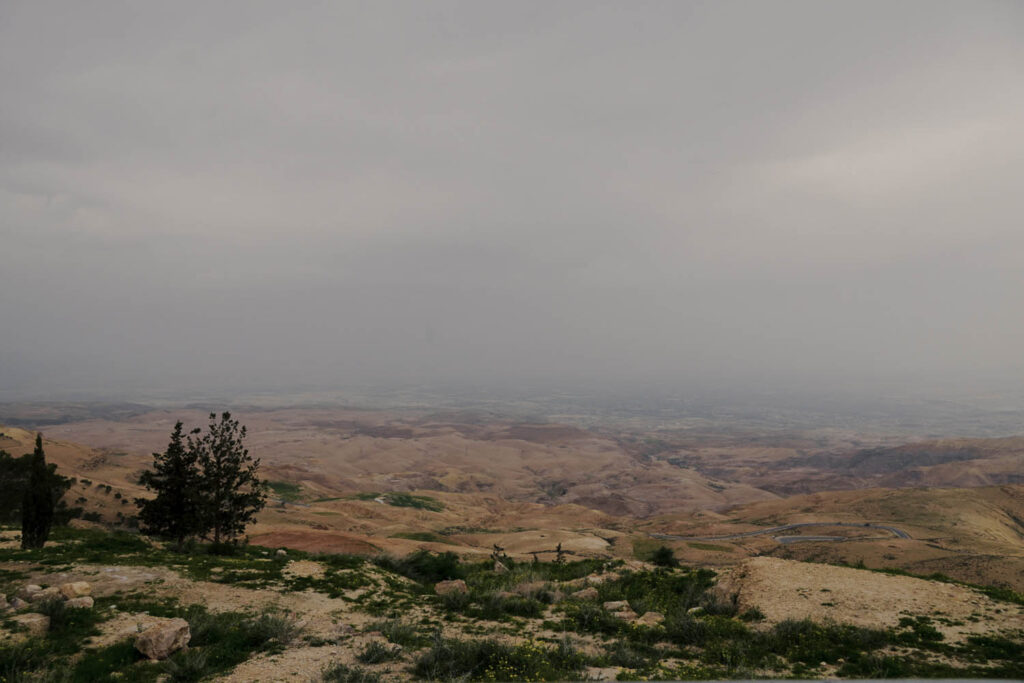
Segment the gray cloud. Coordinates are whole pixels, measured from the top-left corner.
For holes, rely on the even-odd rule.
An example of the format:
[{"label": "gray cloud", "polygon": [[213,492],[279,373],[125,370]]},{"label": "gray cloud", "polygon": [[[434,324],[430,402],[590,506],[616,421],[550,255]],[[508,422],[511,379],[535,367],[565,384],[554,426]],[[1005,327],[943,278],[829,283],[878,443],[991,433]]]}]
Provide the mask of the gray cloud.
[{"label": "gray cloud", "polygon": [[6,3],[0,9],[0,381],[8,392],[317,385],[363,382],[533,380],[547,382],[827,385],[837,390],[874,379],[1023,380],[1024,202],[1024,84],[1024,9],[1014,2],[405,3]]}]

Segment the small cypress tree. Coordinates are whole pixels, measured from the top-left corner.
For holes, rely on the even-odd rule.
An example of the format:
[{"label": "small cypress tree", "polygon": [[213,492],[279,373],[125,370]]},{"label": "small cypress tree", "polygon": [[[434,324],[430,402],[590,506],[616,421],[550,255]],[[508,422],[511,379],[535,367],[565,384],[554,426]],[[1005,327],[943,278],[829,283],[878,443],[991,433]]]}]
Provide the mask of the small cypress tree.
[{"label": "small cypress tree", "polygon": [[212,533],[213,544],[218,547],[222,542],[233,540],[244,531],[245,527],[265,505],[267,484],[256,475],[260,461],[252,458],[243,443],[247,430],[227,412],[223,412],[218,423],[215,413],[210,413],[207,434],[194,438],[189,436],[189,450],[195,453],[200,470],[204,528],[207,534]]},{"label": "small cypress tree", "polygon": [[37,433],[35,448],[30,460],[28,482],[23,496],[21,513],[22,521],[22,540],[21,545],[23,549],[42,548],[47,540],[54,517],[57,499],[53,478],[53,474],[46,464],[41,435]]},{"label": "small cypress tree", "polygon": [[139,478],[139,483],[157,494],[151,499],[136,498],[135,503],[140,508],[139,517],[144,532],[174,540],[176,546],[180,549],[188,538],[204,532],[200,494],[201,481],[195,450],[186,448],[182,421],[177,421],[165,453],[153,453],[153,469],[145,471]]}]

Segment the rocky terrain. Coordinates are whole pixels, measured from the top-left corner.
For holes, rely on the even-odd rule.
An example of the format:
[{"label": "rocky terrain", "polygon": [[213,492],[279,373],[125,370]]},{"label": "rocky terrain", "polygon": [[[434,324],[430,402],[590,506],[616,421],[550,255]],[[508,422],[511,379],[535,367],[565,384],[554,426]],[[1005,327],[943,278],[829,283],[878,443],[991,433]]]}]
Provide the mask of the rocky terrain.
[{"label": "rocky terrain", "polygon": [[[152,679],[309,680],[440,679],[693,678],[779,676],[965,675],[1019,677],[1024,581],[1024,439],[928,440],[824,430],[764,436],[579,426],[458,413],[366,411],[333,408],[245,409],[235,412],[249,428],[248,443],[272,489],[271,501],[248,531],[249,544],[235,557],[210,556],[201,546],[181,555],[137,534],[133,499],[144,494],[137,476],[165,446],[175,419],[202,425],[205,409],[157,410],[126,404],[99,415],[80,405],[61,411],[36,406],[0,431],[0,449],[18,455],[31,450],[35,427],[43,431],[47,459],[75,481],[64,500],[82,515],[42,551],[20,551],[13,528],[0,540],[0,592],[8,602],[0,672],[44,672],[55,657],[71,657],[70,680]],[[183,640],[182,621],[189,626],[189,645],[153,661],[135,643],[149,630],[159,642]],[[58,600],[62,587],[85,582],[88,594]],[[674,556],[684,568],[655,567],[656,551]],[[453,662],[484,661],[483,668],[459,669]],[[800,641],[822,645],[804,652]]]}]

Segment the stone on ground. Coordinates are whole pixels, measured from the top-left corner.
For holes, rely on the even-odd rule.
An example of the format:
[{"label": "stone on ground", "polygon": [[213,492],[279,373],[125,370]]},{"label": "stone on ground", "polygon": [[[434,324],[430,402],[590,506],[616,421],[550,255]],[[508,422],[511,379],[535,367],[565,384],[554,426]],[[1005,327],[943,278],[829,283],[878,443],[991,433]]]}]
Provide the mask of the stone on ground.
[{"label": "stone on ground", "polygon": [[438,582],[435,586],[435,592],[439,595],[447,595],[455,593],[466,594],[468,593],[468,588],[464,580],[459,579],[454,580],[444,581]]},{"label": "stone on ground", "polygon": [[638,625],[647,626],[655,626],[661,624],[664,620],[664,615],[658,612],[652,611],[647,611],[644,615],[637,619],[635,623]]},{"label": "stone on ground", "polygon": [[76,608],[80,609],[87,608],[92,608],[94,605],[94,599],[90,596],[82,596],[80,597],[72,598],[66,601],[66,606],[70,608]]},{"label": "stone on ground", "polygon": [[59,587],[60,593],[68,600],[90,595],[91,593],[91,586],[88,582],[80,581],[78,582],[65,583]]},{"label": "stone on ground", "polygon": [[165,619],[151,626],[137,637],[135,641],[136,649],[151,660],[162,660],[187,645],[191,637],[188,622],[180,618]]},{"label": "stone on ground", "polygon": [[26,628],[28,632],[31,636],[43,636],[48,632],[50,623],[50,618],[44,615],[35,613],[29,613],[14,616],[10,619],[16,623]]}]

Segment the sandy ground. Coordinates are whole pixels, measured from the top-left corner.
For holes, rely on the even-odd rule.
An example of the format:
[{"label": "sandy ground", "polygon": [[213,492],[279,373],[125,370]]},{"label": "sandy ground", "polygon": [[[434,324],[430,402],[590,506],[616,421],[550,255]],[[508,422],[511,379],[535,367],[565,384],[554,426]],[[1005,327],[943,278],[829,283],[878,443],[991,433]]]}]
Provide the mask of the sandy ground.
[{"label": "sandy ground", "polygon": [[[962,641],[969,634],[1006,630],[1024,629],[1024,607],[994,600],[968,587],[850,568],[804,563],[767,557],[759,557],[746,560],[723,576],[719,583],[725,593],[737,593],[741,609],[756,607],[762,611],[769,623],[790,619],[810,619],[821,622],[832,621],[872,627],[896,626],[901,617],[924,615],[935,619],[935,626],[952,642]],[[943,623],[940,618],[954,622],[964,622],[952,625]]]}]

